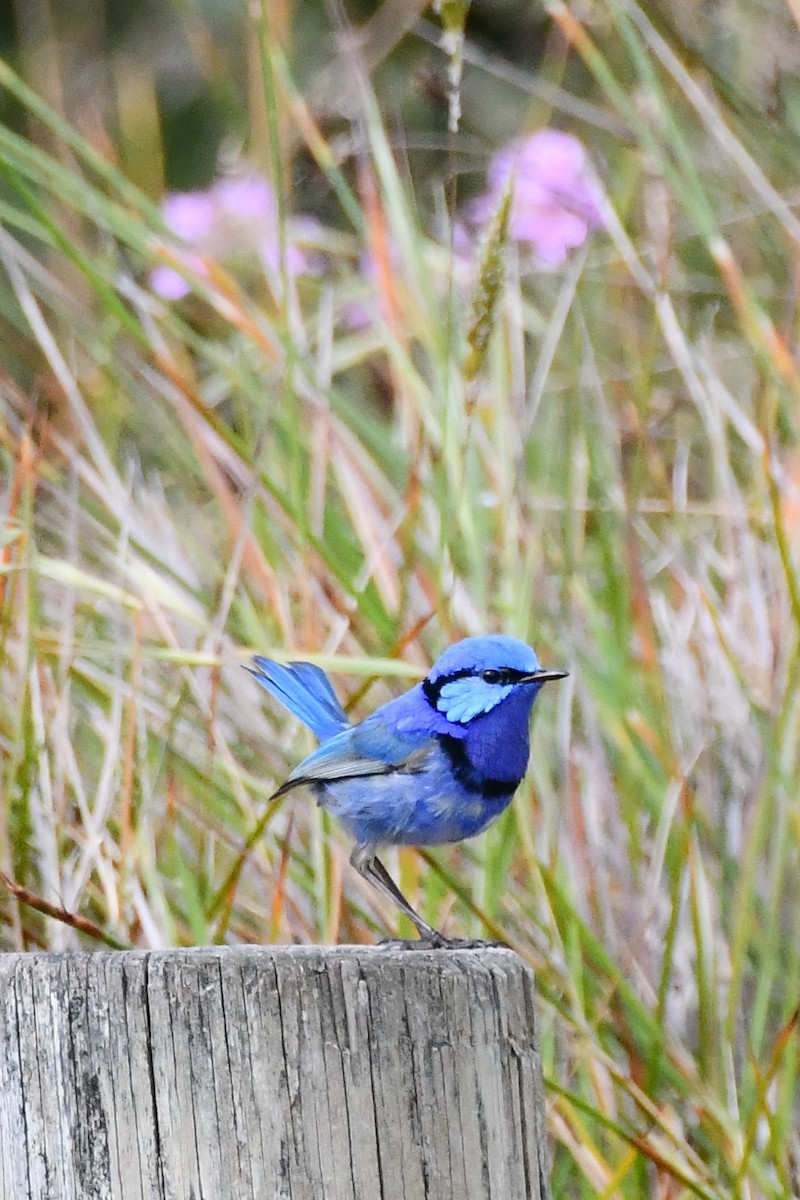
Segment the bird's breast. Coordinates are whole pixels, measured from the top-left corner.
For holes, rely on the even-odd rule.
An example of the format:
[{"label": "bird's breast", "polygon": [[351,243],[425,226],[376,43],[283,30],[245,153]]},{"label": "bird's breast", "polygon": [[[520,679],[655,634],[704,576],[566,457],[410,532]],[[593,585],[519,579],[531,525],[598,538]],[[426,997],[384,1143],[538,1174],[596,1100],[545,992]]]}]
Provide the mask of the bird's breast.
[{"label": "bird's breast", "polygon": [[347,779],[319,785],[316,789],[319,801],[338,819],[360,844],[435,845],[457,842],[480,833],[507,807],[517,786],[516,782],[477,778],[463,770],[460,775],[454,770],[450,756],[437,738],[416,771]]}]

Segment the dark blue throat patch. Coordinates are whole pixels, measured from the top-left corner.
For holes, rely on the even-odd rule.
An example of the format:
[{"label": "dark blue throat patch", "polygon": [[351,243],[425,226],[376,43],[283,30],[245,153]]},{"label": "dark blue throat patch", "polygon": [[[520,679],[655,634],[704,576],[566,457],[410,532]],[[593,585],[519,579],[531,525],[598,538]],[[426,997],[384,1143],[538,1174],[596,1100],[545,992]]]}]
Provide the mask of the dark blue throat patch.
[{"label": "dark blue throat patch", "polygon": [[468,757],[466,744],[463,739],[446,734],[436,734],[437,740],[447,755],[455,778],[465,789],[478,795],[487,800],[509,799],[519,785],[520,779],[500,779],[491,777],[478,770]]}]

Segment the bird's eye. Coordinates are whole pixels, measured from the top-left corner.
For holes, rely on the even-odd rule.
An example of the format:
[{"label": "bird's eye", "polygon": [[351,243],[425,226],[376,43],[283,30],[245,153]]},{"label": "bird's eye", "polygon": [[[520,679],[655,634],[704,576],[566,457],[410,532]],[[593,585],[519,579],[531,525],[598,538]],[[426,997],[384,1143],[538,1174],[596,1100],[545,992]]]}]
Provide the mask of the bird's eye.
[{"label": "bird's eye", "polygon": [[482,678],[484,682],[491,684],[496,684],[502,682],[503,678],[503,672],[498,669],[487,669],[482,672]]}]

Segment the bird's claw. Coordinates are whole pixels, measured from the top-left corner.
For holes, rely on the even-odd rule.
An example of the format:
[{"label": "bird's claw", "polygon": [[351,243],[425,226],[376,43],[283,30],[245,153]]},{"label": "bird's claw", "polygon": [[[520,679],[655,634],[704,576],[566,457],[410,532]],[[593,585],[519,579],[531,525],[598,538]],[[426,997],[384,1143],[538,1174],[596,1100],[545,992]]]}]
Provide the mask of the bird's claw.
[{"label": "bird's claw", "polygon": [[500,940],[491,940],[463,938],[447,938],[440,936],[435,948],[454,950],[506,949],[512,949],[508,944]]},{"label": "bird's claw", "polygon": [[377,944],[377,948],[382,949],[408,951],[438,948],[436,941],[428,939],[423,940],[414,938],[410,939],[388,937],[380,940]]},{"label": "bird's claw", "polygon": [[506,942],[494,940],[488,941],[480,939],[458,938],[450,938],[438,933],[434,936],[421,936],[415,939],[385,938],[378,943],[379,948],[407,951],[452,950],[503,949],[510,949]]}]

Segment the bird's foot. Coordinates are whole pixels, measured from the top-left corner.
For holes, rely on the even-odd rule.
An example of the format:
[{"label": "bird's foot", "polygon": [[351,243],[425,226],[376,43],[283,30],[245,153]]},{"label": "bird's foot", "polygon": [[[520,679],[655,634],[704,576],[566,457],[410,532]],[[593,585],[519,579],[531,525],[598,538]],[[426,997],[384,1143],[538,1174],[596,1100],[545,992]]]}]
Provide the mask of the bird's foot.
[{"label": "bird's foot", "polygon": [[388,937],[380,940],[377,944],[377,948],[382,949],[406,951],[423,950],[427,950],[439,948],[437,941],[433,939],[420,939],[414,938],[408,939]]},{"label": "bird's foot", "polygon": [[385,938],[378,943],[379,948],[383,948],[406,951],[456,950],[491,949],[511,949],[506,943],[501,941],[488,941],[480,939],[458,938],[449,938],[437,933],[433,936],[425,935],[415,939]]},{"label": "bird's foot", "polygon": [[454,950],[489,949],[512,949],[508,944],[500,940],[491,940],[464,938],[446,938],[442,936],[437,948]]}]

